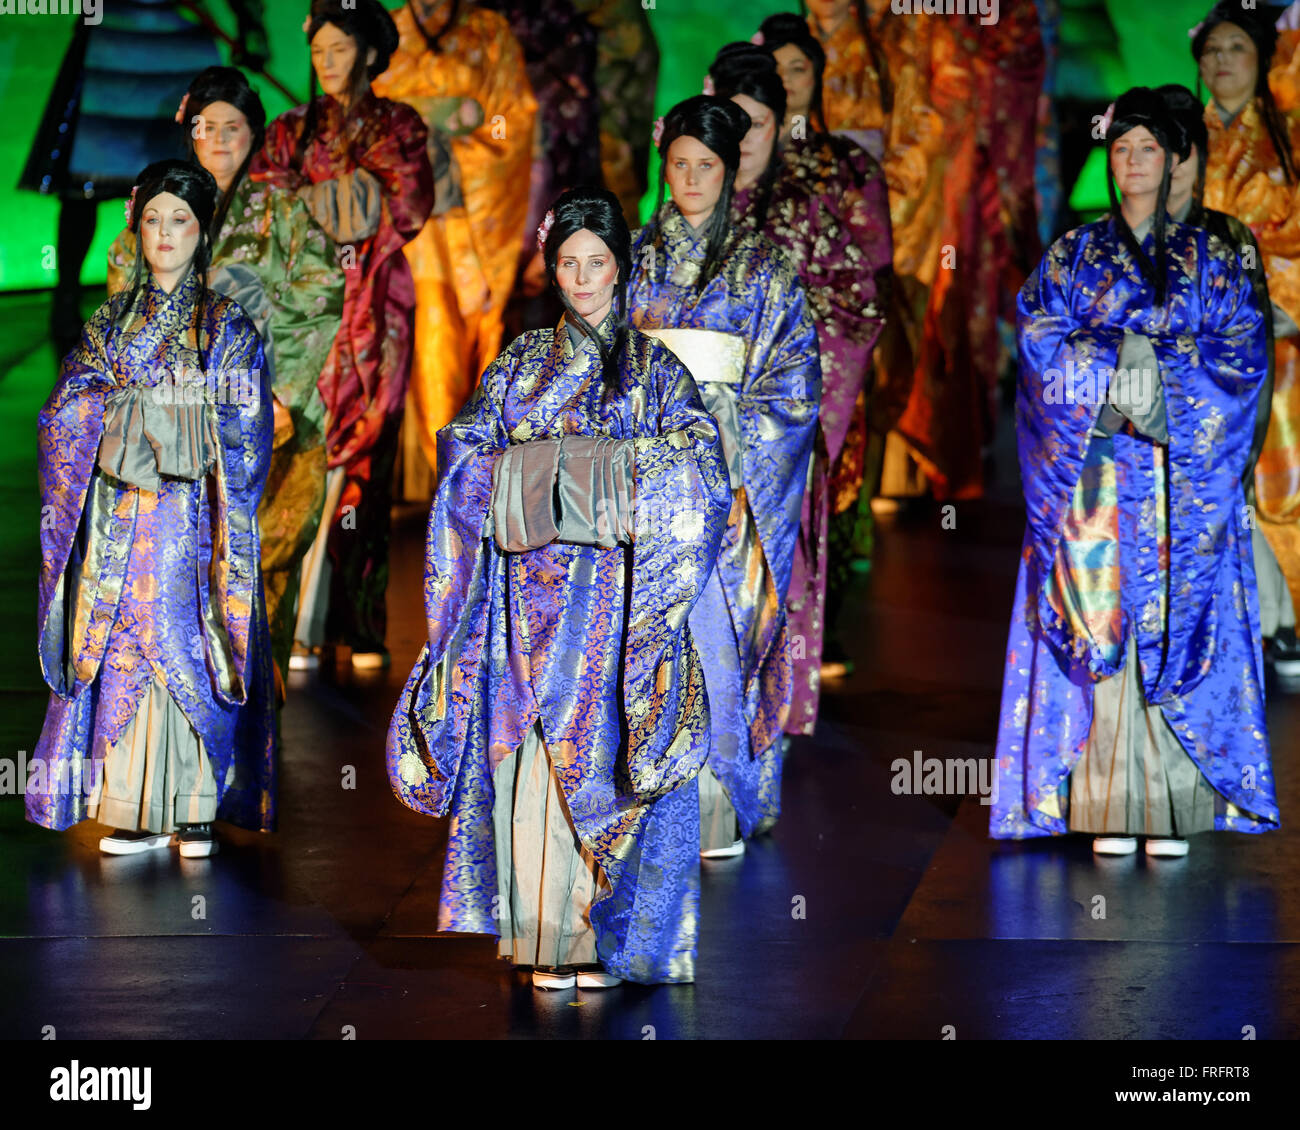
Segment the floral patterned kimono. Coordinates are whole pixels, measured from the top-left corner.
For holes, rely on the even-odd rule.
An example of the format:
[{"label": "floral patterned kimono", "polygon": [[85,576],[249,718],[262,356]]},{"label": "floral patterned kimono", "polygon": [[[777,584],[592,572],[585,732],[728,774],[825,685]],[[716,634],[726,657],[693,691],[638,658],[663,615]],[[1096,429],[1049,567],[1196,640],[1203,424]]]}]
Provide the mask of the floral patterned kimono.
[{"label": "floral patterned kimono", "polygon": [[[273,652],[282,681],[285,677],[294,631],[302,560],[317,533],[325,500],[325,409],[316,385],[340,326],[344,295],[344,274],[336,262],[333,247],[299,198],[268,184],[258,184],[246,176],[235,186],[220,235],[213,247],[209,286],[237,303],[258,325],[274,398],[288,411],[288,423],[275,433],[267,484],[258,512],[262,570]],[[108,252],[108,289],[111,296],[127,286],[137,250],[136,236],[127,228],[120,233]]]},{"label": "floral patterned kimono", "polygon": [[[1270,425],[1256,467],[1256,502],[1261,531],[1275,552],[1295,602],[1300,600],[1300,336],[1300,190],[1283,179],[1279,160],[1254,100],[1226,125],[1213,101],[1206,108],[1206,123],[1210,134],[1204,206],[1238,217],[1250,227],[1263,254],[1274,327],[1274,377]],[[1300,156],[1300,124],[1290,124],[1292,149]]]},{"label": "floral patterned kimono", "polygon": [[735,236],[719,270],[699,292],[695,285],[705,246],[669,200],[660,213],[661,246],[655,247],[647,227],[634,236],[632,258],[640,268],[629,291],[629,309],[636,326],[661,338],[689,368],[719,425],[728,462],[733,502],[717,565],[691,617],[692,632],[701,647],[712,715],[713,746],[702,785],[706,850],[732,844],[740,831],[745,837],[771,827],[780,812],[781,738],[792,696],[792,662],[802,657],[808,641],[793,638],[786,622],[786,604],[821,400],[821,375],[817,331],[805,293],[792,267],[764,237],[743,231]]},{"label": "floral patterned kimono", "polygon": [[[851,514],[863,483],[866,436],[863,428],[866,384],[874,346],[882,329],[892,275],[888,198],[884,175],[878,163],[859,147],[843,138],[822,136],[786,145],[780,153],[780,169],[771,191],[763,233],[780,248],[805,287],[819,339],[822,392],[810,488],[805,495],[788,596],[790,635],[805,642],[800,654],[793,656],[794,682],[786,733],[812,734],[817,716],[831,549],[828,524],[836,515]],[[753,229],[757,222],[759,187],[754,185],[734,196],[733,222]],[[842,552],[838,570],[848,569]]]},{"label": "floral patterned kimono", "polygon": [[[521,49],[502,14],[462,3],[455,23],[441,36],[438,54],[431,53],[408,5],[392,13],[401,38],[387,70],[374,81],[375,92],[414,106],[429,129],[438,181],[436,207],[416,238],[405,248],[416,290],[415,349],[402,459],[405,498],[426,501],[430,498],[438,430],[461,410],[483,370],[500,352],[504,312],[515,281],[528,210],[528,184],[536,108]],[[451,0],[441,0],[425,25],[433,33],[445,23]]]},{"label": "floral patterned kimono", "polygon": [[[1242,532],[1243,479],[1256,423],[1256,399],[1266,375],[1266,325],[1250,281],[1237,262],[1237,250],[1202,229],[1170,221],[1167,228],[1168,302],[1161,309],[1108,216],[1065,235],[1055,243],[1020,294],[1020,384],[1016,416],[1028,519],[1007,651],[990,832],[997,839],[1079,832],[1167,836],[1212,830],[1266,831],[1279,826],[1264,710],[1258,603],[1249,537]],[[1153,379],[1135,385],[1117,372],[1144,369]],[[1155,239],[1141,228],[1134,233],[1151,256]]]},{"label": "floral patterned kimono", "polygon": [[345,279],[342,325],[317,383],[326,414],[326,447],[330,471],[325,536],[330,564],[327,635],[361,651],[382,651],[385,632],[392,472],[409,376],[415,297],[409,266],[400,251],[421,230],[433,204],[433,174],[426,151],[427,130],[412,108],[366,92],[346,114],[330,95],[316,98],[317,127],[311,142],[299,153],[308,107],[298,106],[269,123],[263,149],[252,158],[250,178],[297,194],[336,246]]},{"label": "floral patterned kimono", "polygon": [[709,752],[709,713],[703,675],[687,620],[715,561],[730,499],[717,430],[689,374],[663,345],[632,331],[616,388],[607,388],[594,342],[582,340],[564,325],[523,334],[489,367],[467,406],[440,434],[440,480],[429,518],[425,581],[428,640],[398,702],[388,737],[388,773],[396,796],[417,812],[451,817],[438,929],[501,935],[501,954],[524,966],[601,963],[610,974],[642,983],[693,981],[698,915],[699,810],[695,777]]},{"label": "floral patterned kimono", "polygon": [[38,596],[39,651],[44,678],[53,692],[34,760],[45,769],[47,788],[27,791],[28,819],[55,830],[92,817],[121,828],[161,833],[218,818],[265,831],[274,827],[274,687],[260,572],[256,512],[272,451],[270,389],[257,330],[237,305],[209,291],[203,318],[203,349],[209,388],[191,377],[201,363],[191,327],[200,283],[192,272],[168,295],[147,274],[125,330],[117,325],[126,296],[113,297],[92,316],[39,416],[38,464],[42,510],[42,566]]}]

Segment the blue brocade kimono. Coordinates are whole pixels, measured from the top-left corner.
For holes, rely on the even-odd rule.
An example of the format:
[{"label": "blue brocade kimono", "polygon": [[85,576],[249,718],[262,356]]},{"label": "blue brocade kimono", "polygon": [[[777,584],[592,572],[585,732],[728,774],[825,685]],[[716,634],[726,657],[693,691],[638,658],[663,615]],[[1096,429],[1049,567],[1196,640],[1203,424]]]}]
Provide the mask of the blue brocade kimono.
[{"label": "blue brocade kimono", "polygon": [[691,369],[706,404],[717,418],[729,464],[733,500],[717,566],[691,616],[691,629],[701,649],[712,715],[713,740],[709,763],[736,811],[742,837],[765,831],[780,814],[781,738],[793,691],[792,654],[802,659],[807,642],[788,637],[786,603],[817,424],[821,390],[820,352],[816,328],[799,278],[772,243],[753,232],[738,233],[717,274],[697,293],[695,283],[706,248],[670,201],[661,210],[661,246],[653,248],[659,269],[649,266],[653,228],[642,228],[633,239],[633,261],[640,266],[627,296],[632,319],[642,331],[660,336]]},{"label": "blue brocade kimono", "polygon": [[[619,388],[607,392],[594,348],[576,353],[562,322],[558,330],[532,330],[517,338],[487,370],[467,406],[438,434],[440,479],[429,518],[425,576],[428,640],[397,704],[388,737],[387,766],[394,793],[408,807],[431,816],[452,815],[437,925],[441,931],[500,934],[493,907],[498,888],[493,825],[493,770],[520,745],[538,720],[578,838],[604,873],[610,887],[589,906],[598,959],[608,972],[637,983],[693,981],[699,890],[699,808],[694,778],[708,756],[709,714],[704,675],[686,622],[715,560],[729,502],[717,429],[685,368],[659,343],[631,330]],[[634,441],[635,535],[631,544],[605,548],[559,541],[515,553],[502,552],[491,533],[493,468],[506,446],[566,434]]]},{"label": "blue brocade kimono", "polygon": [[[34,760],[43,764],[51,787],[26,794],[29,820],[59,830],[87,818],[87,790],[94,768],[131,722],[152,681],[160,680],[206,748],[219,794],[218,818],[266,831],[274,827],[274,686],[260,571],[256,514],[271,454],[271,397],[261,341],[252,322],[237,304],[208,290],[203,319],[207,374],[221,374],[227,384],[197,412],[206,422],[216,463],[197,480],[160,476],[157,490],[142,489],[100,471],[99,454],[107,417],[124,398],[161,399],[178,368],[198,369],[192,324],[199,283],[192,272],[169,295],[147,274],[126,329],[116,325],[127,294],[116,295],[95,311],[39,416],[38,464],[42,510],[42,563],[38,601],[39,649],[44,678],[53,691]],[[203,403],[204,390],[191,383],[176,394],[191,404]],[[57,778],[83,787],[53,787]]]},{"label": "blue brocade kimono", "polygon": [[[996,756],[998,770],[989,832],[997,839],[1061,834],[1069,828],[1069,776],[1089,740],[1095,683],[1121,672],[1134,633],[1144,700],[1159,708],[1178,741],[1217,794],[1213,828],[1262,833],[1279,823],[1265,723],[1258,599],[1241,477],[1251,450],[1258,393],[1267,373],[1266,322],[1234,249],[1202,229],[1171,221],[1167,229],[1168,302],[1162,309],[1108,216],[1066,234],[1052,246],[1019,295],[1020,368],[1016,423],[1028,519],[1009,637]],[[1167,417],[1168,445],[1153,441],[1128,423],[1107,437],[1093,434],[1128,333],[1146,338],[1157,361]],[[1154,237],[1145,235],[1142,249],[1153,256]]]}]

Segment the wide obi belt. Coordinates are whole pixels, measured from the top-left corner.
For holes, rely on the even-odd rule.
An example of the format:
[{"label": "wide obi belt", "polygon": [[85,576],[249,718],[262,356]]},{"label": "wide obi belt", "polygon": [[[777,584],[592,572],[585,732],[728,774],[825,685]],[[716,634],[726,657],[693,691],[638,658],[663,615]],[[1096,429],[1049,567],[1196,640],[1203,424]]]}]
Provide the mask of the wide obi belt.
[{"label": "wide obi belt", "polygon": [[699,389],[703,402],[718,424],[732,490],[742,486],[742,442],[737,401],[744,379],[748,343],[744,337],[712,330],[685,328],[642,329],[644,334],[662,341],[690,372]]}]

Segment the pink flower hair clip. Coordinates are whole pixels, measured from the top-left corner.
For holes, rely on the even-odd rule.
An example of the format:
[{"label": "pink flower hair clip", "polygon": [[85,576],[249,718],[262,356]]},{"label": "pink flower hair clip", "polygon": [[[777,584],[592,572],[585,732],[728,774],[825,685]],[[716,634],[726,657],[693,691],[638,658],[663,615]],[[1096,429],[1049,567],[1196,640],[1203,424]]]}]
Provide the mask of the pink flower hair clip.
[{"label": "pink flower hair clip", "polygon": [[654,123],[652,140],[655,147],[658,148],[661,143],[665,127],[664,119],[661,115]]},{"label": "pink flower hair clip", "polygon": [[707,74],[704,79],[702,93],[707,96],[715,96],[716,92],[714,81],[711,75]]},{"label": "pink flower hair clip", "polygon": [[1108,134],[1112,123],[1115,109],[1115,104],[1113,101],[1102,116],[1100,123],[1102,130],[1102,139],[1104,140]]},{"label": "pink flower hair clip", "polygon": [[174,117],[175,123],[183,123],[185,119],[186,109],[189,96],[188,90],[183,96],[179,104]]},{"label": "pink flower hair clip", "polygon": [[750,42],[755,45],[759,46],[763,46],[765,42],[764,34],[760,30],[752,35]]},{"label": "pink flower hair clip", "polygon": [[304,34],[308,34],[311,26],[312,18],[310,11],[305,18],[302,27],[302,31]]},{"label": "pink flower hair clip", "polygon": [[126,224],[128,228],[132,227],[134,203],[138,186],[133,187],[124,207]]},{"label": "pink flower hair clip", "polygon": [[537,230],[537,245],[539,250],[544,252],[545,244],[555,220],[554,210],[548,210]]},{"label": "pink flower hair clip", "polygon": [[1202,21],[1188,30],[1188,35],[1189,39],[1195,39],[1195,38],[1203,26],[1205,21]]}]

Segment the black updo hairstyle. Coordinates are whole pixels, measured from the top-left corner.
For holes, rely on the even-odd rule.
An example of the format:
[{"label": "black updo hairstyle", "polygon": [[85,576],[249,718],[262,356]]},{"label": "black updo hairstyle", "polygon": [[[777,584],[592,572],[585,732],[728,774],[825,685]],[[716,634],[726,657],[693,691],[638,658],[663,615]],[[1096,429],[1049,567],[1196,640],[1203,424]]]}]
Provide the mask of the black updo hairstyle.
[{"label": "black updo hairstyle", "polygon": [[[1123,241],[1135,258],[1143,275],[1156,289],[1156,306],[1164,306],[1167,294],[1167,274],[1165,252],[1166,209],[1174,155],[1185,159],[1190,153],[1190,142],[1158,93],[1147,87],[1135,87],[1124,93],[1115,101],[1112,119],[1106,134],[1106,174],[1112,216]],[[1143,126],[1153,135],[1164,151],[1163,171],[1152,220],[1155,244],[1155,262],[1148,258],[1122,214],[1109,157],[1114,143],[1130,131]]]},{"label": "black updo hairstyle", "polygon": [[1169,112],[1189,142],[1196,147],[1198,166],[1197,180],[1193,192],[1193,198],[1198,205],[1203,201],[1209,142],[1208,129],[1205,123],[1203,104],[1191,90],[1181,84],[1166,84],[1156,88],[1156,92],[1163,100]]},{"label": "black updo hairstyle", "polygon": [[[781,13],[766,18],[760,26],[762,41],[761,50],[773,56],[776,50],[783,46],[792,45],[808,58],[814,70],[814,88],[809,110],[810,125],[815,132],[827,133],[822,103],[823,82],[826,58],[824,48],[812,33],[806,20],[793,13]],[[884,96],[882,83],[882,101]]]},{"label": "black updo hairstyle", "polygon": [[713,81],[715,96],[732,100],[737,93],[752,98],[772,111],[776,120],[777,128],[767,165],[755,186],[754,216],[760,231],[764,228],[771,197],[780,163],[778,142],[781,123],[785,115],[787,96],[773,57],[762,48],[747,42],[726,44],[720,49],[708,72]]},{"label": "black updo hairstyle", "polygon": [[209,229],[210,238],[214,243],[218,238],[229,207],[230,201],[245,175],[253,157],[262,147],[265,135],[266,112],[258,94],[252,89],[243,73],[234,67],[212,66],[198,73],[187,90],[184,127],[186,132],[186,142],[191,159],[198,165],[192,126],[193,118],[214,102],[225,102],[233,106],[246,117],[252,135],[249,151],[226,191],[221,193]]},{"label": "black updo hairstyle", "polygon": [[661,159],[658,178],[658,191],[655,211],[648,225],[651,245],[654,249],[654,269],[656,281],[662,281],[667,258],[662,245],[662,216],[666,187],[667,156],[672,143],[680,136],[692,136],[718,156],[727,171],[718,201],[705,225],[706,252],[696,283],[697,292],[701,292],[718,270],[724,258],[730,224],[730,210],[736,173],[740,160],[739,146],[752,124],[748,114],[731,99],[698,94],[677,104],[665,115],[663,132],[658,147]]},{"label": "black updo hairstyle", "polygon": [[204,354],[201,330],[208,291],[202,281],[211,261],[212,242],[209,234],[218,194],[216,181],[205,168],[184,160],[168,159],[150,164],[137,176],[129,229],[135,237],[137,250],[132,273],[117,320],[120,329],[127,326],[149,269],[140,232],[143,213],[150,202],[161,193],[170,193],[185,201],[200,224],[199,239],[190,268],[200,279],[193,323],[196,346],[202,360]]},{"label": "black updo hairstyle", "polygon": [[[549,278],[569,316],[596,344],[601,357],[603,377],[607,389],[617,388],[628,336],[626,292],[632,269],[630,234],[619,199],[608,189],[584,186],[568,190],[557,199],[551,209],[554,219],[543,245],[543,258]],[[556,263],[560,248],[574,234],[585,229],[599,237],[609,249],[619,269],[609,316],[616,320],[611,344],[607,346],[593,327],[574,308],[557,282]]]},{"label": "black updo hairstyle", "polygon": [[[357,44],[357,56],[348,80],[354,100],[366,91],[370,80],[385,72],[399,41],[399,34],[391,16],[378,0],[312,0],[309,25],[306,34],[309,51],[311,42],[325,24],[332,24],[344,33],[354,38]],[[308,107],[296,149],[296,164],[300,162],[315,134],[318,124],[317,83],[314,67],[310,67],[310,83]],[[371,47],[376,51],[375,60],[367,65],[366,56]]]},{"label": "black updo hairstyle", "polygon": [[[1246,9],[1239,0],[1219,0],[1196,30],[1190,47],[1198,66],[1210,33],[1223,23],[1232,23],[1250,37],[1257,50],[1257,73],[1254,93],[1260,104],[1261,114],[1287,183],[1293,186],[1297,181],[1296,166],[1286,121],[1277,106],[1268,83],[1268,75],[1278,39],[1278,31],[1269,13],[1273,10],[1266,7]],[[1202,94],[1202,86],[1198,68],[1197,93]]]}]

